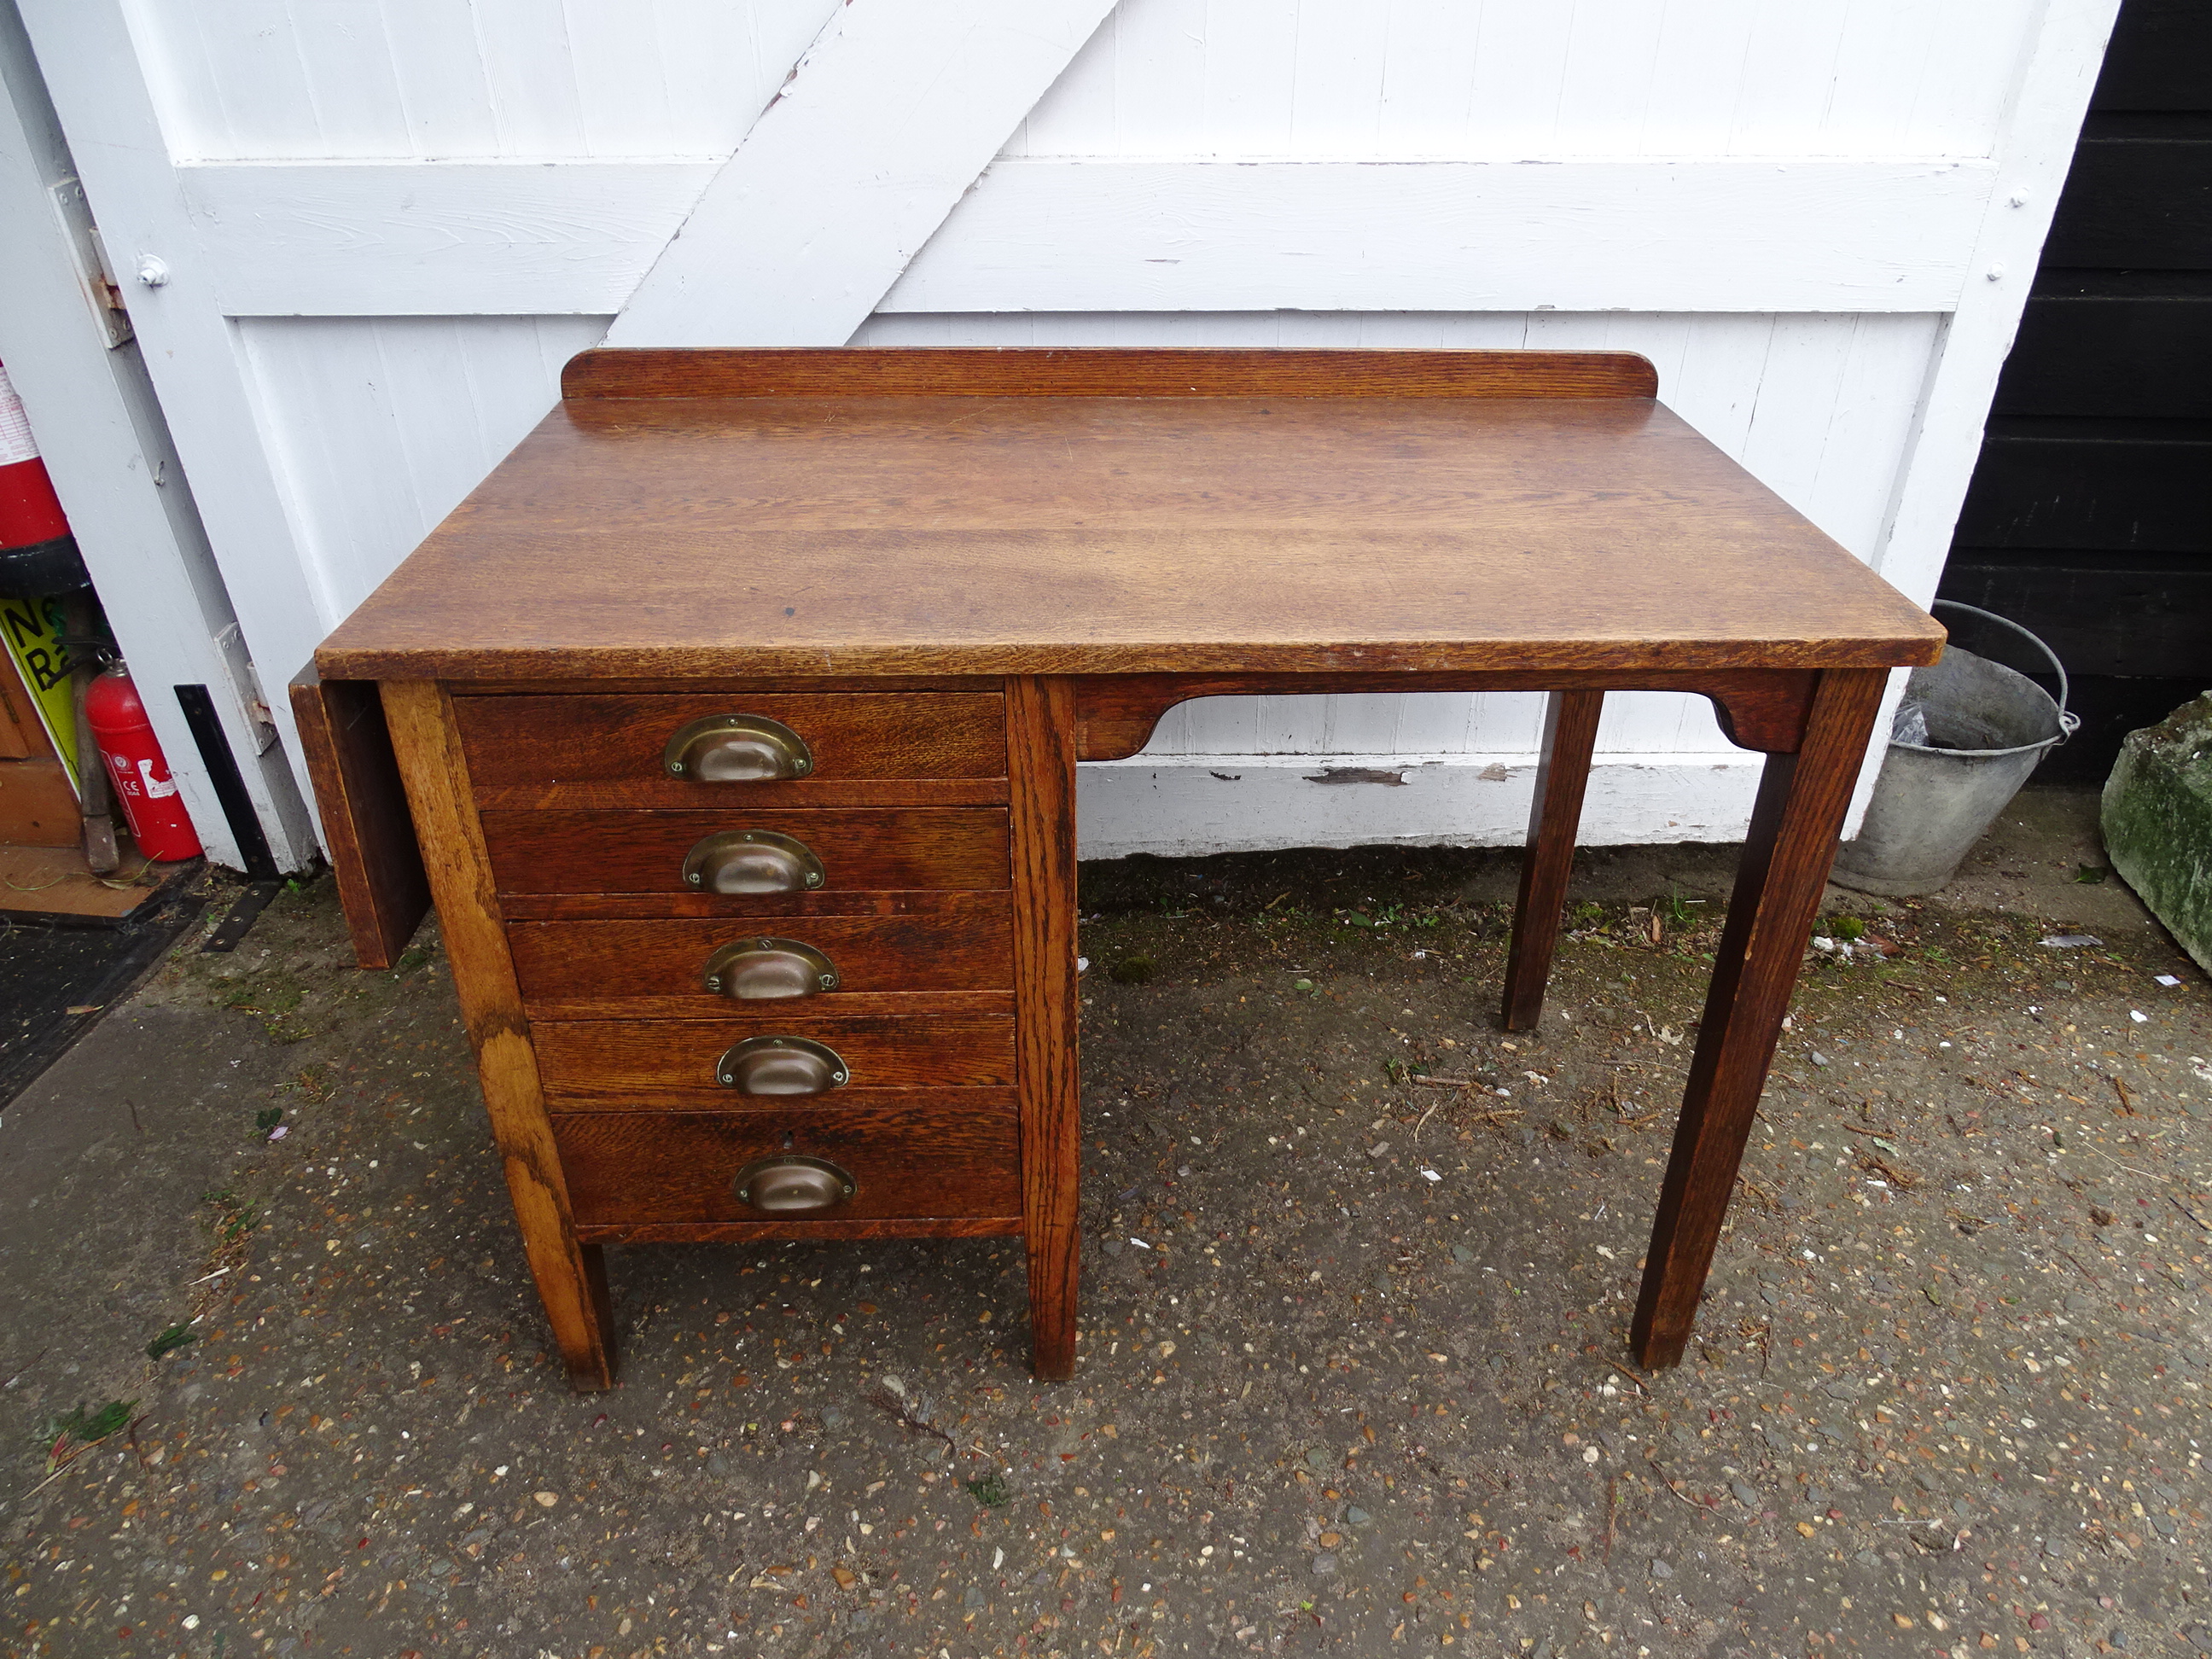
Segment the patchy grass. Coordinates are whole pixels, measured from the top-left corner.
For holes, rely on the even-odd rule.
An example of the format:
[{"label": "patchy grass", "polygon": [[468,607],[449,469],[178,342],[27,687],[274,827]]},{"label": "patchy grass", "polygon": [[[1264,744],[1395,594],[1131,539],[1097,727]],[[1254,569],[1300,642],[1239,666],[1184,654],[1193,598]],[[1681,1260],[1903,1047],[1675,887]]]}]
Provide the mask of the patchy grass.
[{"label": "patchy grass", "polygon": [[169,1327],[158,1334],[146,1345],[145,1354],[149,1360],[157,1362],[167,1355],[197,1340],[197,1334],[189,1323],[179,1323]]},{"label": "patchy grass", "polygon": [[964,1480],[962,1485],[977,1504],[986,1508],[1003,1506],[1010,1501],[1011,1492],[1001,1474],[995,1469],[979,1478]]},{"label": "patchy grass", "polygon": [[228,1188],[204,1193],[201,1202],[211,1207],[213,1214],[208,1224],[216,1236],[220,1249],[244,1243],[260,1224],[261,1216],[258,1202],[242,1198]]},{"label": "patchy grass", "polygon": [[307,988],[291,975],[280,971],[267,972],[223,989],[216,998],[220,1005],[258,1018],[268,1037],[274,1042],[287,1044],[301,1042],[313,1035],[313,1029],[297,1016],[307,997]]},{"label": "patchy grass", "polygon": [[114,1399],[94,1409],[81,1404],[68,1413],[47,1418],[40,1426],[37,1438],[46,1447],[49,1480],[88,1449],[131,1425],[138,1401]]}]

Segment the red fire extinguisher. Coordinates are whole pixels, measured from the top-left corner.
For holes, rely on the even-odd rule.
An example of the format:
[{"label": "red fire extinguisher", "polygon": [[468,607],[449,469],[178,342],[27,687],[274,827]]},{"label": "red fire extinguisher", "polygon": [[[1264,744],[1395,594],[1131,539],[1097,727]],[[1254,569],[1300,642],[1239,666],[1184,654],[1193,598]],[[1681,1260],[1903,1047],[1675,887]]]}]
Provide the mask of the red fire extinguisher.
[{"label": "red fire extinguisher", "polygon": [[141,852],[151,860],[173,861],[198,856],[203,847],[185,811],[143,705],[124,664],[118,661],[100,675],[87,692],[85,705],[87,720],[107,767],[114,792]]}]

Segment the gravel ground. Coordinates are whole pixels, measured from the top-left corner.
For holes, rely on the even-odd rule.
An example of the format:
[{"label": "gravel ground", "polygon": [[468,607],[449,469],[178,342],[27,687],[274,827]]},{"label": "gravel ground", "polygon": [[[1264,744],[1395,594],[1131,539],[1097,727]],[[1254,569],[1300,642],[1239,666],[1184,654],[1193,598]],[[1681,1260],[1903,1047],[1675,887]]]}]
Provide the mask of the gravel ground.
[{"label": "gravel ground", "polygon": [[[1652,1376],[1627,1366],[1626,1323],[1732,855],[1692,847],[1587,854],[1542,1032],[1506,1040],[1493,1024],[1515,856],[1394,849],[1085,866],[1085,1323],[1075,1382],[1029,1381],[1017,1241],[637,1248],[611,1252],[623,1386],[574,1396],[548,1353],[432,932],[396,974],[354,971],[327,882],[279,901],[234,958],[179,954],[12,1107],[0,1128],[0,1652],[30,1655],[740,1656],[1261,1653],[1586,1655],[2212,1651],[2201,1453],[2212,1205],[2212,1012],[2204,981],[2114,881],[2097,885],[2093,795],[2033,792],[1942,900],[1887,905],[1837,892],[1795,1007],[1688,1364]],[[193,1340],[153,1360],[147,1346],[180,1325]]]}]

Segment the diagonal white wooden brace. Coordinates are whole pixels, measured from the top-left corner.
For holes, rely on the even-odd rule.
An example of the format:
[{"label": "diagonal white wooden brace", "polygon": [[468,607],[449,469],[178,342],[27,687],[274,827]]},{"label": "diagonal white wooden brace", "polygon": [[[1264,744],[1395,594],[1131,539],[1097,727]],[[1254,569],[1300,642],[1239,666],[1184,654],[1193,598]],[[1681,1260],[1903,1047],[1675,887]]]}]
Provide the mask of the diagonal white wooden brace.
[{"label": "diagonal white wooden brace", "polygon": [[620,346],[845,344],[1113,7],[1113,0],[853,0],[841,7],[663,252],[609,331],[606,343]]}]

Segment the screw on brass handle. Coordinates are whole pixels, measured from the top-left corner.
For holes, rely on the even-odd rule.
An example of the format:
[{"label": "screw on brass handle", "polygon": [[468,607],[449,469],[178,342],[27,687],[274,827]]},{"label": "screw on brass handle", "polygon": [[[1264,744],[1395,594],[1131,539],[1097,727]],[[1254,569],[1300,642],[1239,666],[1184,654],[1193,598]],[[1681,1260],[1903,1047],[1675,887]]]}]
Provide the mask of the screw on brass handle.
[{"label": "screw on brass handle", "polygon": [[789,780],[811,776],[814,762],[809,746],[791,727],[765,717],[743,714],[708,716],[684,724],[670,738],[664,752],[664,768],[670,776],[701,782],[740,782]]},{"label": "screw on brass handle", "polygon": [[702,969],[705,990],[738,1000],[779,1000],[809,996],[836,989],[840,981],[836,969],[823,951],[801,941],[765,937],[730,941],[714,951]]},{"label": "screw on brass handle", "polygon": [[764,1213],[802,1213],[835,1209],[857,1193],[857,1182],[850,1173],[830,1160],[787,1154],[750,1163],[734,1177],[732,1187],[738,1200]]},{"label": "screw on brass handle", "polygon": [[699,842],[687,854],[682,868],[685,885],[706,892],[729,895],[797,893],[820,889],[827,879],[821,859],[796,838],[773,831],[733,830],[717,833]]},{"label": "screw on brass handle", "polygon": [[849,1070],[836,1051],[818,1042],[797,1036],[778,1036],[750,1038],[730,1048],[718,1059],[715,1070],[719,1083],[753,1096],[811,1096],[842,1087],[849,1080]]}]

